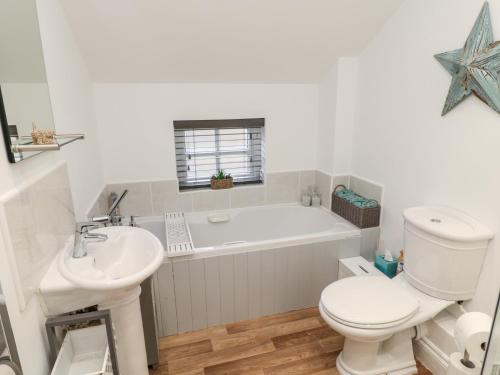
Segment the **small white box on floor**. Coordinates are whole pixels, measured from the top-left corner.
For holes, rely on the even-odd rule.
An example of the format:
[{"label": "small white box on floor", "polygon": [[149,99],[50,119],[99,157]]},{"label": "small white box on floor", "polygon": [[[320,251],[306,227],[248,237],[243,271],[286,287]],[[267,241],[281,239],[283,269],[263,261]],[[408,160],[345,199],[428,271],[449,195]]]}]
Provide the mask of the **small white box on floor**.
[{"label": "small white box on floor", "polygon": [[356,257],[346,258],[339,260],[338,280],[348,277],[355,276],[385,276],[382,272],[375,268],[374,265],[369,262],[364,258],[360,256]]}]

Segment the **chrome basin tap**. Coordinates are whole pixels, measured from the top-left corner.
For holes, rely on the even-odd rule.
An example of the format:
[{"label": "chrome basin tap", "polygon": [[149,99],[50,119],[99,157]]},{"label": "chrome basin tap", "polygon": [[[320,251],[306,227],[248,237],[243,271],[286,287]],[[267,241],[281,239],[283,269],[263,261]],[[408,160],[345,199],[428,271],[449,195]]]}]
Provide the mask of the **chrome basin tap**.
[{"label": "chrome basin tap", "polygon": [[87,256],[87,244],[93,242],[102,242],[106,241],[109,237],[105,234],[95,233],[89,233],[89,229],[101,227],[100,223],[90,222],[86,222],[82,223],[77,223],[75,234],[74,243],[73,254],[73,258],[81,258]]}]

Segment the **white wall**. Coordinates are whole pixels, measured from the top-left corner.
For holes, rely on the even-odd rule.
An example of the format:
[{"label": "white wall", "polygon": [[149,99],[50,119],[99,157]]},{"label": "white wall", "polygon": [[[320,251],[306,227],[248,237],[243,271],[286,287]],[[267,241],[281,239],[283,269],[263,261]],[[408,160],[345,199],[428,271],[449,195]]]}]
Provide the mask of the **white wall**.
[{"label": "white wall", "polygon": [[266,172],[273,172],[316,168],[316,149],[318,125],[318,85],[244,84],[96,84],[94,88],[95,100],[106,183],[130,181],[172,179],[176,179],[173,132],[173,120],[266,117]]},{"label": "white wall", "polygon": [[338,66],[336,63],[322,79],[319,85],[319,108],[317,148],[317,168],[323,172],[330,174],[333,172],[334,158],[335,128],[336,120],[338,92]]},{"label": "white wall", "polygon": [[358,58],[347,58],[343,57],[338,59],[336,64],[319,83],[319,125],[317,151],[318,155],[317,165],[319,169],[329,174],[340,175],[346,175],[351,173],[353,135],[356,115],[357,82],[358,74]]},{"label": "white wall", "polygon": [[338,68],[337,101],[336,108],[333,153],[333,173],[336,175],[342,175],[349,174],[352,170],[352,166],[353,138],[356,114],[357,87],[358,71],[358,58],[340,58],[338,61]]},{"label": "white wall", "polygon": [[85,141],[78,141],[62,149],[62,153],[68,164],[76,216],[82,220],[104,185],[99,147],[92,87],[88,72],[62,8],[58,0],[38,1],[39,19],[48,79],[57,133],[85,133]]},{"label": "white wall", "polygon": [[[45,0],[37,2],[47,68],[47,72],[56,128],[59,133],[85,132],[88,140],[68,146],[63,152],[45,153],[15,165],[9,164],[4,149],[0,150],[0,194],[4,193],[48,169],[63,158],[67,159],[69,164],[75,205],[82,216],[91,204],[103,184],[98,148],[91,88],[86,71],[70,32],[58,0]],[[25,375],[43,375],[49,373],[44,317],[37,299],[32,298],[23,312],[18,307],[13,274],[7,265],[3,239],[0,237],[0,280],[6,299]]]},{"label": "white wall", "polygon": [[[500,116],[477,99],[470,98],[444,117],[440,116],[451,78],[434,58],[434,54],[458,48],[463,45],[481,8],[482,2],[466,0],[406,0],[395,14],[360,57],[360,71],[357,102],[358,116],[353,145],[353,172],[385,185],[382,236],[387,246],[396,254],[403,245],[403,222],[401,214],[406,207],[432,204],[447,205],[459,208],[469,213],[494,230],[497,238],[491,245],[484,265],[478,290],[468,309],[478,309],[492,314],[500,286],[500,214],[500,175],[499,171],[500,151]],[[496,39],[500,39],[500,1],[490,1]]]}]

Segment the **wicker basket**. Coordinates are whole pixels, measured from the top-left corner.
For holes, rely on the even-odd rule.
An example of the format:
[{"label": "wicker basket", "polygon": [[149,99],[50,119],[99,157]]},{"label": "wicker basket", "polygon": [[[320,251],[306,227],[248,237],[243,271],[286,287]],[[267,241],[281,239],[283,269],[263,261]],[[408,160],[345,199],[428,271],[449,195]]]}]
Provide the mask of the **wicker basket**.
[{"label": "wicker basket", "polygon": [[226,189],[231,188],[234,186],[233,183],[233,178],[231,177],[223,179],[211,179],[211,189],[217,190],[218,189]]},{"label": "wicker basket", "polygon": [[360,208],[337,196],[335,193],[340,188],[346,189],[345,185],[337,185],[332,194],[332,211],[344,218],[355,225],[362,229],[367,228],[375,227],[379,226],[380,220],[380,212],[381,208],[377,201],[377,207],[371,208]]}]

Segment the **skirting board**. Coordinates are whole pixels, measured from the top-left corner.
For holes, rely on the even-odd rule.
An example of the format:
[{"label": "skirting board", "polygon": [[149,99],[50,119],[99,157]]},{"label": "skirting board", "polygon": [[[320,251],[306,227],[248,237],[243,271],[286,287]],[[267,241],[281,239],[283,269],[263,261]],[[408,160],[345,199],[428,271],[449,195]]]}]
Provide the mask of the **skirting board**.
[{"label": "skirting board", "polygon": [[446,375],[448,364],[446,360],[444,360],[442,354],[438,353],[435,349],[424,340],[420,339],[413,342],[414,353],[416,358],[428,369],[435,375]]}]

